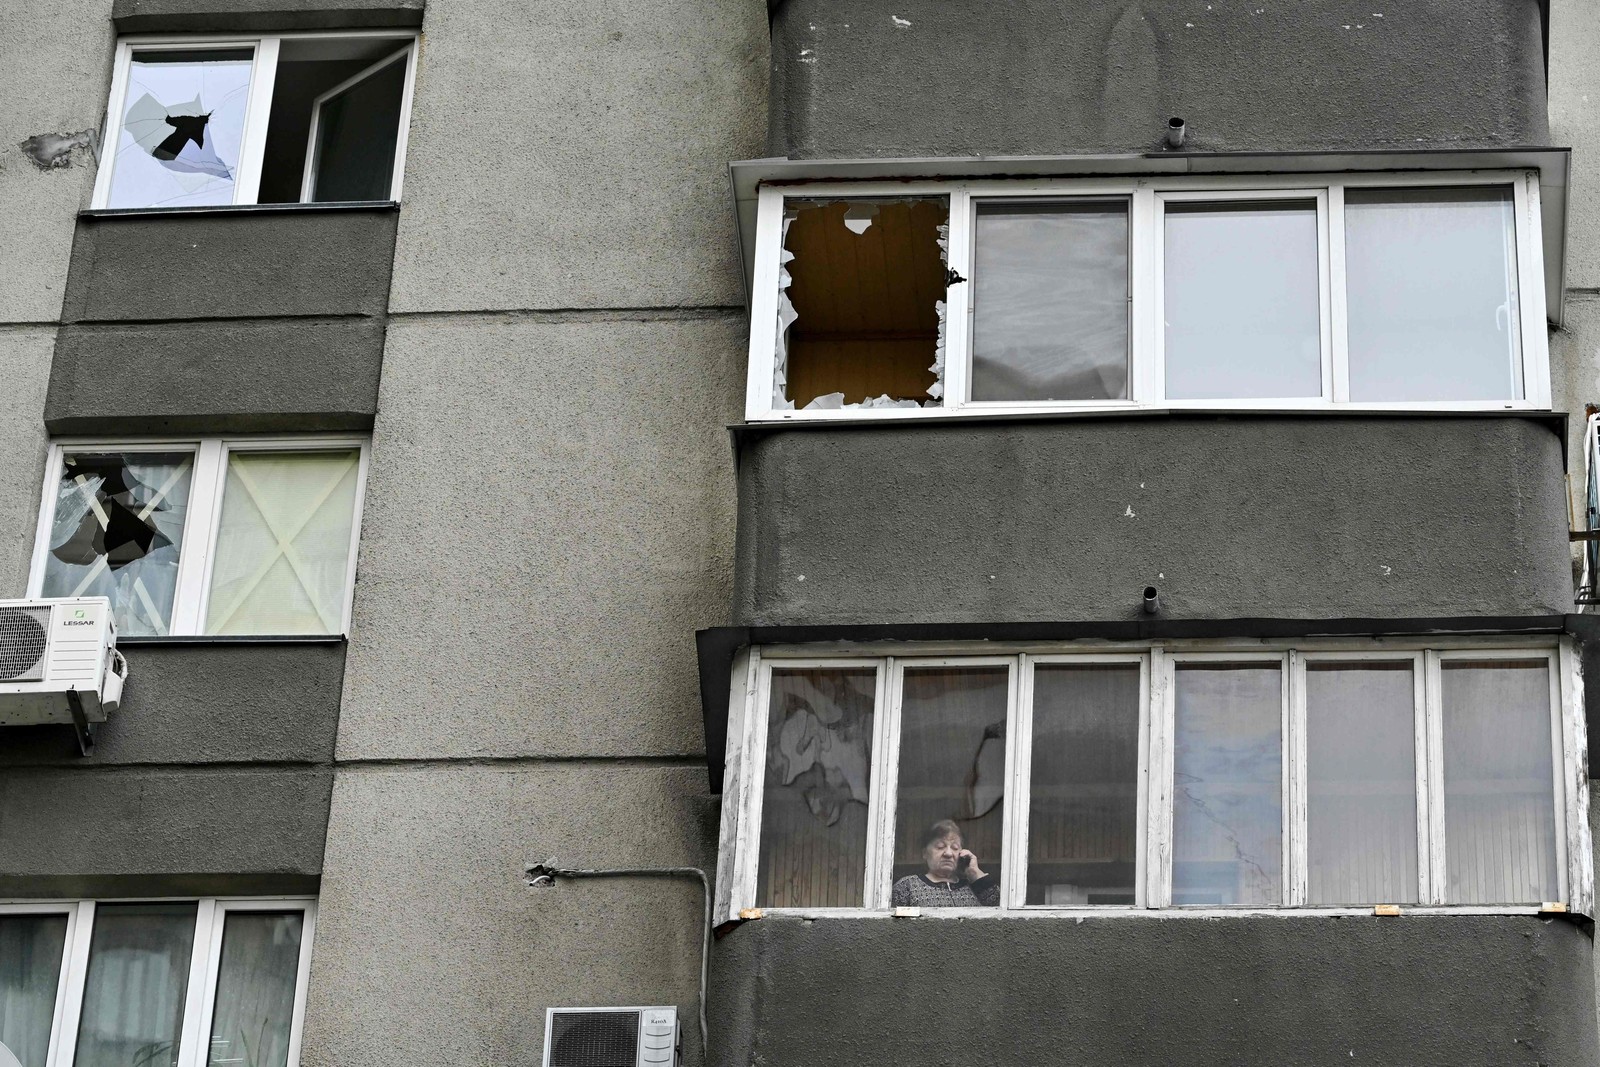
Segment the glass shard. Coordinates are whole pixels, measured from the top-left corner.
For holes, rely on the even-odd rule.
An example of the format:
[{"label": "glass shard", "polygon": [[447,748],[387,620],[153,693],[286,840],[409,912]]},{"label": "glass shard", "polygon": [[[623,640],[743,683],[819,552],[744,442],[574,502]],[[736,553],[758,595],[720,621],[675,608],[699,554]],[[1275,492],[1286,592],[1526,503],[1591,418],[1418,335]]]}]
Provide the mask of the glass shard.
[{"label": "glass shard", "polygon": [[130,61],[126,100],[116,147],[108,207],[121,208],[232,204],[253,64],[253,48],[160,50],[135,50]]}]

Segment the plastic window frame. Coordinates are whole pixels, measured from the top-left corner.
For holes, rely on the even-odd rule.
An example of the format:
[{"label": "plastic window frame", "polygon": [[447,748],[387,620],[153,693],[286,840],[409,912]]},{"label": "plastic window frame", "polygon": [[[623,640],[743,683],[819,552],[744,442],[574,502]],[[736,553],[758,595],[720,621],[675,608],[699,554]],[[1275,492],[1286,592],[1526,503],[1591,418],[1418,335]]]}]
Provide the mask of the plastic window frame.
[{"label": "plastic window frame", "polygon": [[[407,68],[401,103],[389,201],[399,202],[401,195],[420,39],[416,30],[351,30],[252,35],[127,35],[117,40],[97,171],[90,210],[107,210],[122,130],[132,58],[135,52],[148,50],[253,48],[252,70],[232,206],[257,205],[281,42],[292,40],[390,39],[396,43],[396,53],[404,48]],[[153,212],[194,210],[186,207],[145,206],[126,209]],[[311,158],[308,151],[300,203],[306,203]],[[390,54],[356,76],[372,73],[398,57]],[[320,97],[313,104],[313,139],[315,134],[315,116]]]},{"label": "plastic window frame", "polygon": [[[1560,901],[1577,914],[1591,915],[1594,902],[1582,672],[1574,639],[1515,636],[1479,640],[1375,639],[1089,642],[1060,645],[930,645],[908,656],[906,645],[811,649],[760,645],[741,652],[732,676],[723,814],[716,907],[719,921],[737,920],[745,909],[805,916],[888,916],[893,854],[902,678],[910,667],[1010,664],[1002,898],[999,907],[923,909],[922,917],[993,917],[1024,914],[1089,915],[1370,915],[1374,905],[1309,904],[1305,671],[1309,663],[1409,662],[1412,666],[1418,862],[1418,901],[1400,905],[1409,911],[1461,914],[1534,914],[1547,902],[1486,905],[1448,903],[1445,899],[1446,847],[1443,810],[1441,664],[1453,660],[1542,660],[1549,664],[1553,806]],[[1171,893],[1174,707],[1174,674],[1179,665],[1198,662],[1262,662],[1281,667],[1282,903],[1277,905],[1174,905]],[[1135,897],[1134,905],[1027,905],[1027,833],[1034,669],[1040,665],[1092,665],[1139,663],[1141,674]],[[875,668],[875,722],[865,861],[866,890],[860,907],[763,907],[756,902],[771,674],[773,668]]]},{"label": "plastic window frame", "polygon": [[[763,184],[758,193],[745,415],[748,422],[828,422],[1149,410],[1308,411],[1548,411],[1551,397],[1538,172],[1530,169],[1429,172],[1330,173],[1298,175],[1193,175],[1135,178],[1037,179]],[[1518,364],[1522,397],[1508,400],[1351,402],[1349,392],[1344,193],[1349,189],[1447,187],[1503,185],[1512,189],[1515,228]],[[782,225],[786,201],[919,198],[948,197],[950,234],[947,263],[966,279],[948,288],[944,394],[939,406],[915,409],[778,410],[772,406]],[[970,401],[976,202],[1006,200],[1128,200],[1130,245],[1129,394],[1126,399],[1040,402],[976,402]],[[1317,201],[1323,393],[1313,398],[1172,400],[1165,397],[1161,322],[1163,206],[1170,201],[1260,201],[1274,198]]]},{"label": "plastic window frame", "polygon": [[318,906],[316,897],[298,896],[227,897],[170,897],[19,901],[0,902],[0,917],[67,915],[68,927],[58,985],[45,1067],[73,1067],[97,905],[117,904],[192,903],[196,905],[195,933],[185,990],[178,1067],[205,1067],[209,1061],[209,1032],[213,1021],[224,926],[228,914],[267,911],[301,911],[303,918],[289,1046],[288,1067],[298,1067]]},{"label": "plastic window frame", "polygon": [[26,596],[41,597],[57,498],[65,455],[69,452],[103,453],[190,452],[195,456],[191,475],[189,508],[179,560],[172,618],[164,637],[210,636],[205,629],[229,457],[234,452],[318,452],[352,450],[358,452],[355,498],[339,629],[331,635],[349,636],[353,596],[370,455],[370,438],[363,436],[300,436],[219,436],[108,438],[63,438],[52,441],[45,466],[45,475]]}]

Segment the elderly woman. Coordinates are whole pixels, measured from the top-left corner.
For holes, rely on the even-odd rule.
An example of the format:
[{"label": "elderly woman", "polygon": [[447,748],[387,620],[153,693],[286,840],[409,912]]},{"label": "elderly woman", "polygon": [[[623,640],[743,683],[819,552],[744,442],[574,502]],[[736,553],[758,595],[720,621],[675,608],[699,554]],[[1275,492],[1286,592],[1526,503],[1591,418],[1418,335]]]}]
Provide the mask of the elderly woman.
[{"label": "elderly woman", "polygon": [[964,848],[960,828],[952,820],[940,820],[923,835],[923,854],[927,868],[927,873],[907,876],[896,881],[892,889],[892,906],[943,907],[997,906],[1000,898],[999,876],[985,874],[974,853]]}]

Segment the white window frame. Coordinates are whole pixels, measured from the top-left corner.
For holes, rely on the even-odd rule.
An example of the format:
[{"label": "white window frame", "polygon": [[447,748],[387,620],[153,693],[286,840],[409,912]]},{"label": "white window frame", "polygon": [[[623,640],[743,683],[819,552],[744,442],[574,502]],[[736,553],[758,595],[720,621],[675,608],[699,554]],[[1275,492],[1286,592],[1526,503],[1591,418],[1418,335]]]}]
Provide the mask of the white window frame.
[{"label": "white window frame", "polygon": [[363,436],[295,436],[207,437],[63,438],[52,441],[47,457],[38,524],[27,589],[29,598],[42,596],[58,489],[66,453],[124,453],[189,451],[194,453],[188,510],[178,568],[173,614],[166,637],[205,636],[211,577],[230,454],[234,452],[320,452],[353,450],[358,452],[354,508],[342,607],[336,636],[349,633],[364,500],[370,456],[370,438]]},{"label": "white window frame", "polygon": [[209,1036],[213,1019],[224,923],[228,914],[255,911],[300,911],[304,915],[290,1033],[288,1067],[298,1067],[317,914],[317,898],[301,896],[267,896],[239,898],[187,897],[79,899],[0,902],[0,917],[66,915],[68,925],[45,1067],[73,1067],[97,905],[106,904],[195,903],[196,925],[185,995],[178,1067],[205,1067],[209,1060]]},{"label": "white window frame", "polygon": [[[390,200],[400,201],[418,54],[418,34],[414,31],[378,30],[354,30],[260,35],[132,35],[118,38],[99,164],[91,204],[93,210],[107,209],[122,130],[132,58],[137,51],[184,49],[250,48],[254,50],[239,161],[234,181],[234,207],[257,204],[281,42],[289,40],[327,39],[389,39],[395,41],[397,53],[403,46],[407,68],[399,117]],[[392,54],[360,73],[369,74],[397,58]],[[127,209],[144,211],[181,210],[185,208],[144,207]],[[314,145],[316,107],[321,98],[313,104],[313,140]],[[302,203],[309,179],[302,177]],[[312,164],[308,150],[307,169]]]},{"label": "white window frame", "polygon": [[[763,184],[758,193],[745,418],[752,422],[884,420],[1136,410],[1397,411],[1550,411],[1551,398],[1538,170],[1532,169],[1275,175],[1192,175],[1134,178],[1046,179]],[[1522,397],[1514,400],[1350,402],[1349,396],[1344,197],[1347,189],[1436,187],[1504,185],[1512,189],[1517,269],[1517,337]],[[944,395],[939,407],[808,410],[777,410],[773,404],[783,219],[787,201],[947,197],[950,208],[948,262],[965,280],[947,288]],[[1008,199],[1127,200],[1129,207],[1130,317],[1129,395],[1126,399],[1046,402],[976,402],[970,401],[976,202]],[[1323,391],[1310,398],[1170,400],[1163,391],[1162,267],[1163,205],[1177,201],[1259,201],[1274,199],[1316,200],[1318,207],[1319,295]]]},{"label": "white window frame", "polygon": [[[1516,636],[1479,639],[1350,639],[1075,642],[1070,645],[982,644],[805,647],[756,646],[739,653],[732,676],[716,909],[720,921],[738,919],[741,912],[756,907],[771,671],[775,668],[876,669],[875,714],[865,858],[866,890],[861,907],[764,909],[783,914],[865,916],[890,914],[903,673],[915,667],[1010,665],[1003,892],[999,907],[924,909],[924,917],[986,917],[1042,912],[1066,915],[1371,914],[1373,905],[1309,905],[1305,672],[1308,663],[1408,662],[1412,670],[1418,873],[1416,902],[1398,902],[1408,913],[1533,914],[1547,903],[1562,903],[1578,914],[1592,915],[1594,893],[1588,817],[1587,744],[1579,654],[1571,638]],[[1442,767],[1443,739],[1441,663],[1460,660],[1539,660],[1548,663],[1558,901],[1504,905],[1447,903]],[[1175,905],[1172,901],[1174,674],[1179,665],[1198,662],[1265,662],[1281,667],[1282,904],[1267,906]],[[1033,683],[1036,666],[1137,664],[1141,671],[1135,896],[1133,905],[1032,905],[1026,904]]]}]

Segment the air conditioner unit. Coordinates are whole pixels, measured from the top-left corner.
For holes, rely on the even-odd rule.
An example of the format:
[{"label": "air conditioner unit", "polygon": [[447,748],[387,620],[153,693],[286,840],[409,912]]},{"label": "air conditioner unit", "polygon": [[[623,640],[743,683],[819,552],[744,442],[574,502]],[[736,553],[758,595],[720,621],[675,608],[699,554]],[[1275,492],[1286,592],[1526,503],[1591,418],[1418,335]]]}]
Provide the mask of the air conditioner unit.
[{"label": "air conditioner unit", "polygon": [[623,1008],[548,1008],[545,1041],[544,1067],[676,1067],[680,1050],[676,1007],[627,1007]]},{"label": "air conditioner unit", "polygon": [[0,726],[71,722],[85,736],[89,724],[103,722],[119,703],[127,665],[116,649],[115,623],[108,598],[101,597],[20,600],[0,600]]}]

